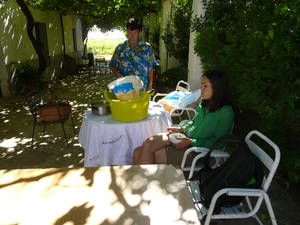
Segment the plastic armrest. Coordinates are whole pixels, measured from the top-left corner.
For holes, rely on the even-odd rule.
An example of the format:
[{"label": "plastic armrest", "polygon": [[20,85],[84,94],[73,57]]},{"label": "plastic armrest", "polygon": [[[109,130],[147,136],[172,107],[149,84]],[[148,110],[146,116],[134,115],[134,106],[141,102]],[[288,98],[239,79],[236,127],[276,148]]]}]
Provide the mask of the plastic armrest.
[{"label": "plastic armrest", "polygon": [[[184,112],[185,110],[187,113],[190,121],[192,118],[189,113],[190,111],[194,113],[194,115],[196,114],[196,110],[193,108],[174,108],[170,111],[170,115],[173,116],[181,116]],[[178,110],[180,110],[180,112],[178,113],[175,112]]]},{"label": "plastic armrest", "polygon": [[213,150],[211,153],[211,157],[226,158],[228,158],[230,155],[226,152],[222,150]]},{"label": "plastic armrest", "polygon": [[[201,147],[192,147],[185,151],[181,165],[181,169],[184,171],[190,171],[188,179],[190,179],[193,175],[198,160],[206,155],[209,150],[209,149]],[[213,150],[211,154],[211,157],[226,158],[230,156],[230,155],[222,150]],[[186,162],[188,155],[192,152],[200,153],[193,159],[191,167],[186,167]],[[202,168],[197,168],[197,170],[200,170]]]},{"label": "plastic armrest", "polygon": [[179,128],[182,124],[187,122],[191,120],[183,120],[178,124]]},{"label": "plastic armrest", "polygon": [[[190,84],[189,83],[182,80],[181,80],[177,83],[176,87],[176,91],[189,91],[190,89]],[[187,87],[182,86],[180,85],[183,84]]]},{"label": "plastic armrest", "polygon": [[192,147],[188,149],[184,152],[184,154],[183,159],[181,165],[182,170],[183,170],[187,171],[184,169],[188,169],[184,167],[186,166],[185,165],[187,157],[191,152],[203,152],[207,153],[208,151],[208,149],[207,148],[197,147]]},{"label": "plastic armrest", "polygon": [[168,95],[165,93],[158,93],[154,95],[152,101],[157,102],[155,101],[157,97],[163,97]]},{"label": "plastic armrest", "polygon": [[230,196],[240,196],[259,197],[263,196],[265,193],[266,192],[261,189],[257,189],[243,188],[226,188],[225,191],[226,194]]},{"label": "plastic armrest", "polygon": [[[209,150],[209,149],[201,147],[192,147],[185,151],[181,165],[181,169],[184,171],[190,171],[188,179],[190,179],[193,175],[194,169],[195,171],[195,166],[199,158],[201,158],[205,156]],[[189,154],[193,152],[195,152],[200,153],[193,159],[191,167],[186,167],[186,161]]]}]

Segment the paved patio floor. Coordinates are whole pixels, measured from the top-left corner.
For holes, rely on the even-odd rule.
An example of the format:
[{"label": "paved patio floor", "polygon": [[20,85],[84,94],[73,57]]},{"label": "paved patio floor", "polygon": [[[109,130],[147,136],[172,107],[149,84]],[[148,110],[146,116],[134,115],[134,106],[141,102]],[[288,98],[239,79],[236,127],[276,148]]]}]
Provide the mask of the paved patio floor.
[{"label": "paved patio floor", "polygon": [[[55,83],[54,89],[57,96],[63,98],[68,98],[72,106],[72,110],[76,131],[74,136],[70,121],[65,122],[66,131],[69,138],[69,148],[66,145],[60,124],[56,125],[47,126],[44,136],[42,127],[38,127],[35,135],[34,148],[31,150],[32,116],[25,104],[23,97],[18,97],[0,98],[0,169],[16,169],[39,168],[74,168],[83,166],[84,150],[78,142],[78,134],[80,129],[83,112],[89,107],[90,103],[97,100],[103,96],[103,92],[106,88],[108,83],[114,79],[111,75],[91,76],[88,73],[84,72],[71,76],[69,76],[62,80]],[[281,183],[280,177],[276,177],[271,185],[270,192],[271,201],[278,220],[278,224],[291,225],[296,225],[300,224],[300,203],[288,193]],[[242,221],[222,221],[221,224],[257,224],[251,219],[246,222]],[[268,214],[264,208],[260,213],[260,215],[268,225],[269,223]],[[45,90],[45,97],[49,97],[48,90]],[[288,191],[293,193],[293,190]]]}]

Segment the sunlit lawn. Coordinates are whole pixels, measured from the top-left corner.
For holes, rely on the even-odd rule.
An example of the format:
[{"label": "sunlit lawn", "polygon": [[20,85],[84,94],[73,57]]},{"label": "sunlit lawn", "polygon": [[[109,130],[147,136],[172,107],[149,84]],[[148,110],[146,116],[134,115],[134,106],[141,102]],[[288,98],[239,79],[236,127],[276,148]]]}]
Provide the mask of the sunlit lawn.
[{"label": "sunlit lawn", "polygon": [[99,55],[112,55],[117,45],[123,42],[124,42],[125,39],[100,39],[96,40],[88,40],[87,44],[88,52],[93,52],[96,56]]}]

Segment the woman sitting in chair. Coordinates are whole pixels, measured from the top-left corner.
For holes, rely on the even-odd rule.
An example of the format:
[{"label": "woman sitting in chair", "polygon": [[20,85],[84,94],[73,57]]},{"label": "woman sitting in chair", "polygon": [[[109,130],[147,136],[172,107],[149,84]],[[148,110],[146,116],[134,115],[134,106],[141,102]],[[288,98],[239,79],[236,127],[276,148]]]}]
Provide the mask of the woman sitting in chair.
[{"label": "woman sitting in chair", "polygon": [[[231,133],[233,124],[234,115],[231,102],[231,98],[228,80],[224,71],[213,69],[215,70],[209,70],[204,73],[201,83],[201,96],[202,100],[196,111],[198,111],[192,120],[182,124],[179,128],[168,128],[168,133],[162,133],[149,138],[139,147],[134,150],[134,155],[133,164],[162,164],[169,163],[178,164],[181,160],[185,150],[190,147],[203,147],[210,148],[219,137]],[[179,139],[178,137],[176,142],[181,141],[178,143],[172,143],[169,136],[172,133],[178,133],[179,132],[186,136]],[[170,157],[171,154],[178,154],[174,157]],[[175,162],[171,160],[173,158],[178,159]]]}]

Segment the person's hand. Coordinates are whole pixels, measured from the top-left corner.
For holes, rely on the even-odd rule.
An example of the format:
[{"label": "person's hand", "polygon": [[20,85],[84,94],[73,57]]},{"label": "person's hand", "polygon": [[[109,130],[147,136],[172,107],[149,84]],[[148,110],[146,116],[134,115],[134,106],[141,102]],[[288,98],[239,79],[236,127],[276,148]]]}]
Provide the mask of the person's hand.
[{"label": "person's hand", "polygon": [[186,138],[177,138],[178,140],[182,140],[182,141],[176,144],[173,143],[173,146],[176,148],[181,149],[186,147],[192,145],[192,140],[190,138],[184,137]]},{"label": "person's hand", "polygon": [[183,132],[188,128],[186,127],[168,127],[167,130],[168,133],[179,133]]},{"label": "person's hand", "polygon": [[180,132],[181,128],[173,127],[169,127],[168,126],[167,131],[169,134],[172,133],[176,133],[181,132],[181,130]]},{"label": "person's hand", "polygon": [[110,65],[110,68],[113,73],[119,78],[123,77],[123,76],[114,66]]}]

